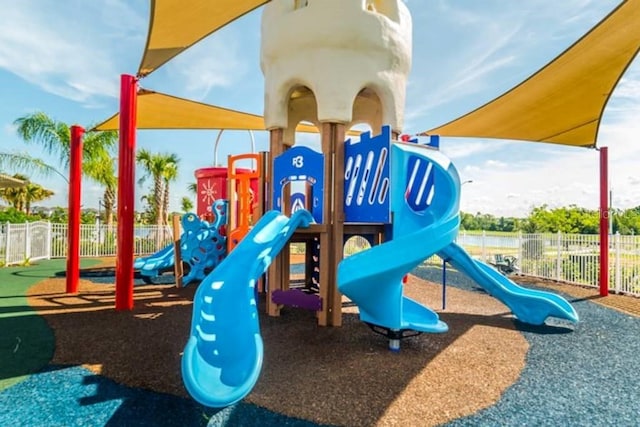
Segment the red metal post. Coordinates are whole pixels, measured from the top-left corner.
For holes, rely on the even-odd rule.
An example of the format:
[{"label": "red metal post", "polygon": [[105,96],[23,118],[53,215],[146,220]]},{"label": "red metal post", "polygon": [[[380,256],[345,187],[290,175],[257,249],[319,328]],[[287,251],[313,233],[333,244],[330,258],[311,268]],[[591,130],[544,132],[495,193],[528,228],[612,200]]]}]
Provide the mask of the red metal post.
[{"label": "red metal post", "polygon": [[68,247],[66,277],[66,293],[77,293],[78,289],[79,275],[80,233],[80,221],[82,166],[83,146],[82,137],[85,130],[81,126],[73,125],[70,129],[70,161],[69,184],[68,211]]},{"label": "red metal post", "polygon": [[600,233],[600,270],[599,274],[600,292],[600,296],[607,296],[609,292],[609,214],[610,215],[608,203],[609,190],[608,179],[608,147],[602,147],[599,149],[600,153],[600,225],[599,229]]},{"label": "red metal post", "polygon": [[137,79],[130,75],[121,75],[119,138],[118,177],[118,229],[116,264],[116,289],[115,306],[116,310],[133,310],[133,279],[134,213],[136,122],[137,98]]}]

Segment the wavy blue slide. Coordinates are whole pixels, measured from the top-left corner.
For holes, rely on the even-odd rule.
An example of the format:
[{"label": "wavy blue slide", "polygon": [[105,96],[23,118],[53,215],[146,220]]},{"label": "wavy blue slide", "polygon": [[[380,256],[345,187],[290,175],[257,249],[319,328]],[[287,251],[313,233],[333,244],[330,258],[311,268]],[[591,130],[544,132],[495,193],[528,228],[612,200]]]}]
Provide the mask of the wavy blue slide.
[{"label": "wavy blue slide", "polygon": [[286,244],[298,227],[306,227],[314,220],[307,210],[298,210],[290,218],[275,211],[267,212],[226,258],[201,282],[195,295],[190,336],[182,356],[182,377],[187,390],[196,401],[208,407],[223,407],[238,402],[250,392],[257,381],[263,361],[263,345],[260,333],[255,290],[256,281],[264,273],[275,257]]},{"label": "wavy blue slide", "polygon": [[137,258],[134,262],[134,269],[139,270],[142,275],[147,276],[158,276],[161,270],[172,268],[174,265],[174,245],[172,243],[155,253],[147,257]]},{"label": "wavy blue slide", "polygon": [[393,330],[410,329],[423,332],[447,332],[447,325],[439,319],[437,313],[402,295],[402,277],[430,256],[437,254],[474,279],[492,295],[506,304],[521,321],[540,325],[549,316],[567,319],[574,322],[578,322],[578,315],[570,304],[561,297],[551,293],[526,289],[515,284],[488,265],[472,259],[465,251],[454,243],[459,227],[459,211],[460,181],[457,171],[448,158],[441,153],[415,144],[393,144],[391,151],[391,208],[394,213],[392,239],[383,244],[344,259],[338,267],[338,289],[358,306],[362,321]]}]

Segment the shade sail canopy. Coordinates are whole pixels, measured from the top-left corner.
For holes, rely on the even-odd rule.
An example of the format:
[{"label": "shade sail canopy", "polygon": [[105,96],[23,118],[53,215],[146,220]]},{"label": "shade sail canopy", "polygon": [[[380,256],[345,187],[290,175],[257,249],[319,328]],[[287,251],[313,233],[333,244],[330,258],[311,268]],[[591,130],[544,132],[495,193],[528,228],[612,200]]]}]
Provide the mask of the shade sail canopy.
[{"label": "shade sail canopy", "polygon": [[[138,129],[190,129],[194,130],[201,129],[248,130],[266,130],[263,117],[259,115],[251,114],[189,100],[145,89],[141,89],[138,94],[137,113],[136,123]],[[112,130],[119,130],[119,114],[117,113],[92,129],[101,131]],[[302,132],[317,133],[318,129],[314,126],[301,124],[295,130]]]},{"label": "shade sail canopy", "polygon": [[3,188],[13,188],[22,187],[26,185],[26,182],[22,180],[6,175],[2,174],[0,174],[0,189]]},{"label": "shade sail canopy", "polygon": [[146,76],[177,55],[210,34],[247,13],[268,2],[267,0],[151,0],[150,21],[145,50],[138,72],[138,76]]},{"label": "shade sail canopy", "polygon": [[606,104],[619,80],[640,49],[640,0],[626,0],[583,37],[539,71],[519,85],[485,105],[453,121],[421,133],[425,135],[511,139],[553,143],[574,146],[595,147],[601,117]]}]

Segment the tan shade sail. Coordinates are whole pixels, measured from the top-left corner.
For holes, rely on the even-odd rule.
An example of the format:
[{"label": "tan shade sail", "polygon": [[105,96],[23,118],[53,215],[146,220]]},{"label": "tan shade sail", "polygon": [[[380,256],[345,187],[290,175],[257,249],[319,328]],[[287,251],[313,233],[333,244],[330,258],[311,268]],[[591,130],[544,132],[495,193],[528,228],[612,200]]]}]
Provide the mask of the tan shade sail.
[{"label": "tan shade sail", "polygon": [[22,180],[6,175],[2,174],[0,174],[0,189],[3,188],[13,188],[22,187],[26,185],[26,182]]},{"label": "tan shade sail", "polygon": [[599,124],[605,106],[619,80],[638,52],[640,45],[640,0],[628,0],[623,2],[610,14],[576,43],[524,82],[485,105],[453,121],[421,133],[420,135],[436,135],[462,137],[495,138],[546,142],[573,146],[594,147],[596,142]]},{"label": "tan shade sail", "polygon": [[243,15],[268,2],[268,0],[151,0],[150,21],[146,46],[138,73],[139,76],[146,76],[177,55],[210,34]]},{"label": "tan shade sail", "polygon": [[[136,127],[140,129],[194,129],[255,130],[265,130],[264,119],[259,115],[251,114],[180,98],[144,89],[140,89],[138,93]],[[119,130],[119,114],[117,113],[92,129],[101,131],[112,130]],[[295,129],[300,132],[317,133],[318,129],[314,126],[301,124]]]}]

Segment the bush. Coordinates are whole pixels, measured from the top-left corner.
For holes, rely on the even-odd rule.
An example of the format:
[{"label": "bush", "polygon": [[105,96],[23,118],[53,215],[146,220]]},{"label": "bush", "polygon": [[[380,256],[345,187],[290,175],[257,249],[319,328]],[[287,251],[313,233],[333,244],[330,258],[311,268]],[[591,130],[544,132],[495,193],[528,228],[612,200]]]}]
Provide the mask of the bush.
[{"label": "bush", "polygon": [[522,244],[522,254],[525,259],[533,259],[535,260],[544,258],[545,244],[544,240],[538,237],[532,237],[524,240]]}]

